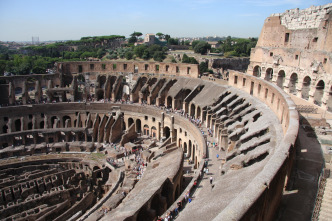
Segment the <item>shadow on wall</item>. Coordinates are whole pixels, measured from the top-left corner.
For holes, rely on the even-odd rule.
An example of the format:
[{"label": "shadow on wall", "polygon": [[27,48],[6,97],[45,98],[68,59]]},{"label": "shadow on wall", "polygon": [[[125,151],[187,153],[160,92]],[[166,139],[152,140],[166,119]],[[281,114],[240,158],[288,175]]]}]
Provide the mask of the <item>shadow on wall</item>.
[{"label": "shadow on wall", "polygon": [[321,119],[307,119],[300,115],[300,125],[298,137],[296,143],[296,157],[290,179],[282,197],[278,212],[277,212],[274,220],[284,221],[295,220],[311,220],[312,213],[315,205],[316,196],[318,187],[319,177],[324,166],[324,158],[322,150],[314,129],[317,126],[327,126],[326,121]]}]

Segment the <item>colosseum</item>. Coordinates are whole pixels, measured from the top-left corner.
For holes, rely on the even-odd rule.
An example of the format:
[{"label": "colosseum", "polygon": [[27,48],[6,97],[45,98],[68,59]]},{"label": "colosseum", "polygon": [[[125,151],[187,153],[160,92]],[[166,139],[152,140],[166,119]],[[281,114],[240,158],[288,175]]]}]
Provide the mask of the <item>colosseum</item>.
[{"label": "colosseum", "polygon": [[257,46],[252,50],[249,67],[246,73],[231,70],[227,72],[228,80],[202,76],[196,64],[126,61],[105,61],[65,62],[58,63],[54,74],[1,77],[0,117],[0,220],[158,220],[172,215],[175,220],[273,220],[288,182],[294,162],[296,145],[299,128],[299,115],[291,96],[295,95],[330,111],[332,107],[331,54],[332,29],[331,14],[332,4],[301,10],[290,10],[280,14],[274,14],[265,21]]}]

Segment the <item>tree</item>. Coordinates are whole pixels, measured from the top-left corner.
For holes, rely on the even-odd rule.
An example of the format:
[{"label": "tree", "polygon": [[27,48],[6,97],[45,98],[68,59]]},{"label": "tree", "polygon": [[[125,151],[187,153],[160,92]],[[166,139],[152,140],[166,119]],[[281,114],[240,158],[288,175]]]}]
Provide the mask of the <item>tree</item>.
[{"label": "tree", "polygon": [[128,39],[128,43],[134,44],[133,43],[137,42],[137,38],[133,36],[132,36]]},{"label": "tree", "polygon": [[147,60],[150,58],[150,54],[148,50],[146,49],[143,54],[142,57],[142,59]]},{"label": "tree", "polygon": [[161,51],[156,51],[153,56],[153,59],[156,61],[162,62],[165,57],[163,52]]},{"label": "tree", "polygon": [[201,74],[207,72],[208,72],[208,66],[206,62],[201,62],[199,65],[199,71]]},{"label": "tree", "polygon": [[0,76],[4,75],[4,73],[6,69],[6,61],[4,60],[0,60]]},{"label": "tree", "polygon": [[46,73],[47,65],[48,67],[48,62],[43,59],[45,58],[41,57],[36,60],[35,60],[33,64],[32,73],[39,74],[44,74]]},{"label": "tree", "polygon": [[192,48],[193,48],[201,41],[198,40],[196,40],[192,42]]},{"label": "tree", "polygon": [[141,32],[137,32],[135,31],[129,36],[131,36],[128,41],[129,43],[133,43],[137,42],[138,37],[142,36],[143,34]]},{"label": "tree", "polygon": [[170,35],[166,34],[165,33],[164,37],[167,42],[168,42],[169,38],[170,40]]},{"label": "tree", "polygon": [[134,54],[132,51],[128,51],[125,53],[125,57],[127,60],[131,60],[133,58]]},{"label": "tree", "polygon": [[157,34],[156,32],[156,37],[157,35],[159,39],[164,39],[165,35],[163,33],[159,32]]},{"label": "tree", "polygon": [[168,44],[171,45],[178,45],[179,44],[179,40],[178,39],[170,38],[168,40]]},{"label": "tree", "polygon": [[107,53],[101,48],[99,49],[98,49],[97,53],[97,57],[100,59]]},{"label": "tree", "polygon": [[182,63],[197,64],[198,64],[197,60],[193,57],[188,57],[185,53],[182,58]]},{"label": "tree", "polygon": [[147,50],[148,47],[146,45],[142,44],[143,45],[139,45],[134,48],[134,54],[138,57],[142,58],[143,55],[145,50]]},{"label": "tree", "polygon": [[211,49],[211,44],[210,46],[207,42],[201,41],[199,43],[198,42],[194,48],[194,51],[195,53],[206,54],[209,49]]},{"label": "tree", "polygon": [[135,32],[135,31],[129,36],[133,36],[137,38],[143,35],[141,32]]}]

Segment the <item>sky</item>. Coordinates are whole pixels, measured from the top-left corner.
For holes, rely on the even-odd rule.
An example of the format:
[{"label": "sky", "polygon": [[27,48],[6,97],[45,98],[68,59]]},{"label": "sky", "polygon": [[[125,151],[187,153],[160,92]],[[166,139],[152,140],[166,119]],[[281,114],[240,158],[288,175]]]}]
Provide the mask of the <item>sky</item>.
[{"label": "sky", "polygon": [[255,37],[259,37],[265,19],[273,13],[282,13],[289,9],[299,8],[304,9],[313,5],[317,6],[331,3],[331,0],[0,0],[0,41],[31,41],[33,36],[39,37],[39,41],[60,40],[77,40],[85,36],[118,35],[128,36],[135,31],[145,34],[159,32],[171,35],[171,37],[199,37],[210,36]]}]

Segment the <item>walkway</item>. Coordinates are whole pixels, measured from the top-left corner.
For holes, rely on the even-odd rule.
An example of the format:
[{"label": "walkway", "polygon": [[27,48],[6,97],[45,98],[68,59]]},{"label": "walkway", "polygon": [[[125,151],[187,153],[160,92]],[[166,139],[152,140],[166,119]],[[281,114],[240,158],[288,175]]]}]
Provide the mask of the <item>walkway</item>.
[{"label": "walkway", "polygon": [[[318,181],[321,170],[324,165],[324,161],[320,144],[316,138],[309,137],[300,124],[299,134],[298,136],[299,144],[296,151],[296,158],[293,167],[290,190],[284,192],[278,212],[275,217],[275,221],[310,220],[315,202],[316,194],[318,186]],[[292,95],[290,95],[296,105],[307,105],[319,108],[316,114],[304,113],[301,115],[306,118],[311,118],[318,119],[325,118],[331,125],[332,113],[326,111],[319,107],[312,104],[305,100]]]},{"label": "walkway", "polygon": [[[208,174],[204,174],[203,179],[198,183],[198,187],[191,197],[194,202],[195,198],[200,198],[200,196],[202,196],[206,195],[206,191],[207,192],[213,191],[210,182],[210,177],[213,177],[213,180],[217,179],[222,176],[220,176],[220,170],[219,168],[221,163],[221,159],[223,154],[223,152],[216,149],[210,145],[212,147],[209,147],[207,151],[208,161],[208,166],[207,168],[209,169]],[[212,136],[207,136],[207,140],[211,143],[215,142],[215,138],[211,137]],[[204,216],[207,220],[211,220],[212,216],[210,219],[208,218],[209,214],[202,214],[200,215]],[[207,128],[202,126],[202,130],[204,131],[204,134],[207,134]],[[181,211],[178,216],[176,218],[177,220],[181,220]],[[219,154],[219,158],[217,160],[217,154]],[[188,203],[186,206],[190,206]],[[196,220],[198,220],[198,217],[196,217]],[[199,214],[196,215],[199,216]]]}]

